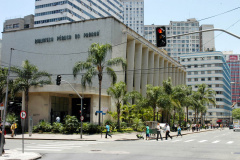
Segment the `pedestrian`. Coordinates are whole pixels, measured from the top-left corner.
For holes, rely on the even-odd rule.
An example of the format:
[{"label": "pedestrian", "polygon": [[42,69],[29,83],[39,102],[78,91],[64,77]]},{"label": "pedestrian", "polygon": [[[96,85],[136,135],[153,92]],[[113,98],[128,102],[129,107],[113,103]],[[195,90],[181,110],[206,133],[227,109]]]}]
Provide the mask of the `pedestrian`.
[{"label": "pedestrian", "polygon": [[161,135],[161,127],[159,122],[157,125],[157,142],[159,138],[159,134],[162,141],[163,139]]},{"label": "pedestrian", "polygon": [[56,118],[56,122],[59,123],[60,123],[60,117],[58,115]]},{"label": "pedestrian", "polygon": [[15,121],[11,126],[10,128],[11,132],[12,132],[11,137],[14,137],[14,134],[16,137],[16,133],[15,130],[17,129],[17,125]]},{"label": "pedestrian", "polygon": [[110,125],[109,127],[108,123],[106,123],[106,134],[105,138],[107,138],[107,136],[110,136],[112,139],[112,135],[110,133]]},{"label": "pedestrian", "polygon": [[180,134],[182,138],[181,129],[180,125],[179,124],[177,129],[178,131],[177,138]]},{"label": "pedestrian", "polygon": [[[3,130],[2,127],[1,120],[0,122],[0,142],[1,142],[2,134],[3,134],[5,134],[1,131]],[[4,154],[5,153],[4,148],[5,143],[5,139],[4,135],[3,136],[3,141],[2,154]],[[1,143],[0,144],[1,145]],[[1,147],[1,146],[0,146],[0,147]]]},{"label": "pedestrian", "polygon": [[169,136],[172,140],[172,137],[170,135],[170,128],[168,124],[166,122],[166,141]]},{"label": "pedestrian", "polygon": [[187,130],[190,131],[190,125],[191,124],[187,123]]},{"label": "pedestrian", "polygon": [[146,140],[149,140],[150,138],[150,134],[149,136],[150,132],[148,124],[145,129],[146,133]]}]

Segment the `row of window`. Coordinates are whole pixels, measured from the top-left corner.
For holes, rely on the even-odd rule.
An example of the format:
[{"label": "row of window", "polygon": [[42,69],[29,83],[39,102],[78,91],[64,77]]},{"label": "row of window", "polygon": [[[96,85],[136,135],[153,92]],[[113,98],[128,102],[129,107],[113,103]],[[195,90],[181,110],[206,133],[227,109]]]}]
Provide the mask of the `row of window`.
[{"label": "row of window", "polygon": [[[222,67],[222,66],[221,62],[220,64],[216,63],[217,64],[199,64],[191,65],[187,65],[187,68],[200,68],[211,67],[215,67],[213,66],[218,67]],[[221,73],[223,72],[218,72],[218,71],[216,72]]]},{"label": "row of window", "polygon": [[[199,48],[180,48],[182,49],[178,48],[166,48],[165,50],[169,52],[172,52],[170,51],[174,52],[181,52],[181,51],[185,53],[195,52],[199,52]],[[180,54],[182,53],[178,53]]]},{"label": "row of window", "polygon": [[130,8],[126,8],[127,11],[129,9],[130,11],[133,10],[133,11],[135,10],[139,11],[137,10],[142,10],[143,12],[143,8]]},{"label": "row of window", "polygon": [[171,22],[172,26],[199,26],[199,23],[197,22],[190,22],[178,23],[172,22],[172,24]]},{"label": "row of window", "polygon": [[56,22],[60,21],[67,20],[71,22],[75,21],[74,20],[68,17],[58,17],[60,18],[47,19],[45,20],[35,21],[34,24],[40,24],[45,23]]},{"label": "row of window", "polygon": [[8,29],[16,28],[19,28],[19,23],[15,24],[10,24],[5,26],[6,31]]},{"label": "row of window", "polygon": [[[207,78],[189,78],[187,79],[189,83],[190,82],[195,81],[195,82],[198,81],[212,81],[214,78],[209,78],[211,77]],[[223,78],[219,77],[215,77],[215,81],[216,80],[223,80]],[[216,87],[223,87],[221,86],[220,86],[217,84],[216,83]]]},{"label": "row of window", "polygon": [[[220,59],[221,61],[222,57],[221,56],[217,56],[211,57],[213,56],[208,56],[206,57],[201,57],[187,58],[181,58],[182,63],[183,62],[188,61],[196,61],[201,60],[199,61],[205,60],[209,60],[213,59],[218,60]],[[222,63],[218,63],[219,66],[222,66]]]}]

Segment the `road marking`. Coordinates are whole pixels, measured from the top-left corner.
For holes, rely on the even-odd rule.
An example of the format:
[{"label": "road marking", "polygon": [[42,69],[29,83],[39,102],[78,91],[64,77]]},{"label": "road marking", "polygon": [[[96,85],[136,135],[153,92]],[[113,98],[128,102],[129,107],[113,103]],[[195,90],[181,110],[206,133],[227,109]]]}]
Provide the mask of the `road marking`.
[{"label": "road marking", "polygon": [[[27,149],[29,148],[24,148],[24,150],[33,151],[35,151],[40,150],[38,151],[43,150],[47,150],[48,151],[50,150],[46,148],[47,149],[36,149],[38,148],[34,149],[29,149],[31,148]],[[51,149],[50,151],[62,151],[64,149]],[[22,148],[16,148],[16,150],[22,150]]]},{"label": "road marking", "polygon": [[211,143],[216,143],[221,142],[217,140]]},{"label": "road marking", "polygon": [[184,142],[190,142],[195,140],[193,139],[192,140],[188,140]]},{"label": "road marking", "polygon": [[230,142],[227,142],[227,144],[231,144],[235,142],[232,141],[228,141]]},{"label": "road marking", "polygon": [[176,141],[171,141],[172,143],[180,141],[183,141],[181,140],[174,140]]},{"label": "road marking", "polygon": [[205,142],[208,140],[203,140],[198,142],[201,142],[199,143]]}]

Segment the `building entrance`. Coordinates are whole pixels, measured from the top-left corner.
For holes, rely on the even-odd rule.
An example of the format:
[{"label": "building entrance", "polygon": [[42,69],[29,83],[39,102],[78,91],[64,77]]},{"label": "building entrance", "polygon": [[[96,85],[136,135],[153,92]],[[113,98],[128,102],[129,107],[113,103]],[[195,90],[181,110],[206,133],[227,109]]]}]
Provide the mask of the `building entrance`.
[{"label": "building entrance", "polygon": [[[90,106],[91,99],[89,98],[84,98],[83,101],[83,109],[82,107],[83,111],[82,114],[84,118],[83,122],[90,122],[90,108],[91,104]],[[80,122],[80,117],[81,103],[81,99],[79,98],[73,98],[72,101],[72,115],[77,117],[77,118]]]}]

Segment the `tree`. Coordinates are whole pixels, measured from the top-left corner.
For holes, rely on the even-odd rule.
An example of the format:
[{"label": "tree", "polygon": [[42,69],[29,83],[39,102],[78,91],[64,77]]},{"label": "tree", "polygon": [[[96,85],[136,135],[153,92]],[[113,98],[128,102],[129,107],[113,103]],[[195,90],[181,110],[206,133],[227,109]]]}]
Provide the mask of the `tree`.
[{"label": "tree", "polygon": [[117,83],[110,87],[109,87],[107,91],[108,95],[111,95],[113,99],[117,100],[115,102],[117,110],[117,117],[118,129],[120,129],[120,123],[121,105],[126,95],[126,89],[125,91],[126,85],[125,83],[121,81],[122,82]]},{"label": "tree", "polygon": [[[44,71],[38,71],[38,68],[34,65],[30,64],[30,63],[27,59],[25,62],[24,60],[22,67],[11,67],[11,72],[12,72],[17,75],[17,77],[14,81],[14,88],[15,92],[18,91],[24,91],[25,93],[25,110],[28,116],[28,107],[29,95],[29,91],[30,87],[40,85],[51,84],[51,79],[50,74]],[[28,121],[28,120],[27,116],[26,119],[26,125]]]},{"label": "tree", "polygon": [[[112,83],[115,84],[117,80],[117,77],[115,71],[110,67],[112,66],[121,64],[124,71],[126,67],[126,60],[120,57],[110,59],[106,61],[106,57],[108,52],[111,51],[112,47],[110,44],[107,44],[101,45],[97,43],[93,43],[90,47],[89,51],[89,55],[86,61],[81,61],[77,62],[73,68],[73,74],[75,78],[80,71],[86,70],[86,72],[83,76],[81,82],[83,86],[86,86],[86,83],[90,85],[92,85],[92,78],[97,75],[98,76],[99,86],[99,112],[101,109],[101,88],[103,75],[104,69],[106,70],[107,74],[111,76],[112,80]],[[99,114],[99,127],[100,125],[100,112]]]},{"label": "tree", "polygon": [[233,109],[232,114],[233,118],[236,119],[240,120],[240,108],[235,108],[237,109]]}]

